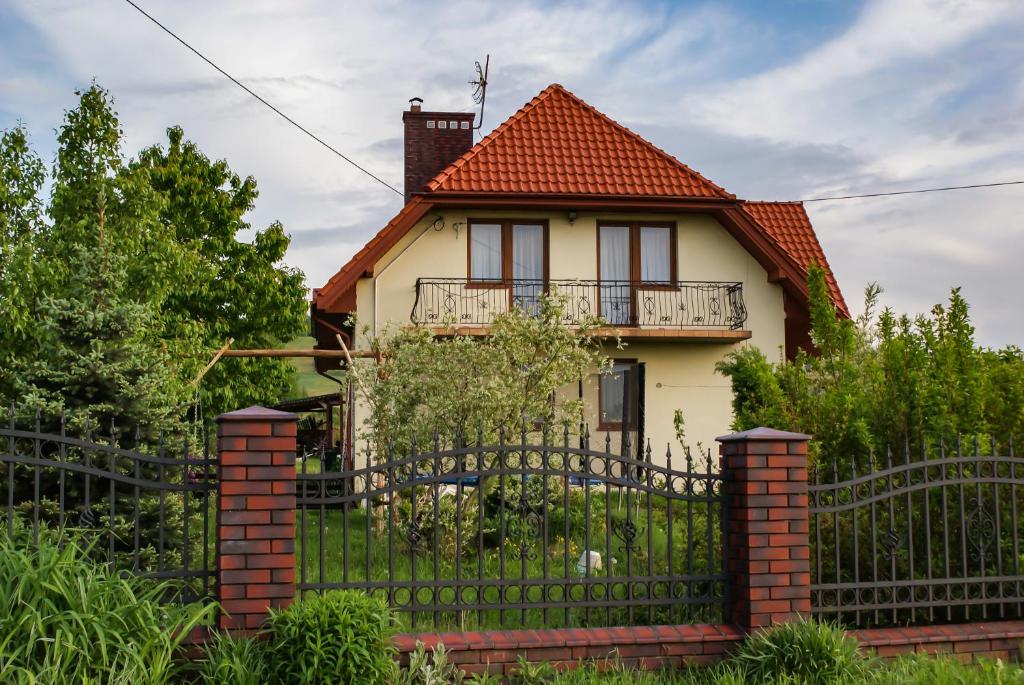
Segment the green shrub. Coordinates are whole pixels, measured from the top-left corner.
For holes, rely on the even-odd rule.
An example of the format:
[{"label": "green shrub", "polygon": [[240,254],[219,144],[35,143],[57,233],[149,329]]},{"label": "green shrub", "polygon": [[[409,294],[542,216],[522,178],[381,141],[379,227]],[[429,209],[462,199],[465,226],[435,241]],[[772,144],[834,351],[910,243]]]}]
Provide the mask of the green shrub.
[{"label": "green shrub", "polygon": [[744,641],[731,662],[744,671],[751,682],[777,682],[779,678],[791,677],[801,685],[838,685],[851,682],[865,673],[867,661],[859,655],[857,642],[838,627],[830,624],[802,620],[783,624],[768,630],[751,635]]},{"label": "green shrub", "polygon": [[204,648],[204,658],[199,664],[198,674],[202,683],[209,685],[266,685],[269,678],[265,643],[257,639],[234,637],[226,633],[214,633]]},{"label": "green shrub", "polygon": [[335,591],[303,599],[282,611],[272,612],[269,625],[270,635],[267,658],[276,681],[292,685],[372,685],[390,683],[397,670],[390,638],[396,622],[385,602],[357,591]]},{"label": "green shrub", "polygon": [[167,581],[159,583],[131,575],[112,572],[108,566],[89,561],[90,544],[76,539],[61,539],[55,532],[42,530],[37,544],[24,534],[0,535],[0,682],[30,685],[77,683],[124,683],[132,685],[160,685],[173,681],[180,669],[174,661],[175,652],[189,632],[212,614],[212,606],[193,605],[177,606],[160,600],[174,594],[175,586]]}]

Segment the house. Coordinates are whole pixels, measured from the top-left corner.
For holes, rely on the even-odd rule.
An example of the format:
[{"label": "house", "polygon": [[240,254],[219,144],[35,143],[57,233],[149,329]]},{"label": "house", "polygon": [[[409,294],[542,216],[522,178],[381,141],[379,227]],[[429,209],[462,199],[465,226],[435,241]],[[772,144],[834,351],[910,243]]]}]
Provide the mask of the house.
[{"label": "house", "polygon": [[[591,380],[579,389],[586,402],[591,428],[629,436],[632,445],[650,438],[660,456],[666,443],[674,443],[673,414],[679,408],[686,416],[688,440],[710,447],[715,436],[727,431],[731,420],[731,391],[727,379],[715,373],[715,364],[739,346],[756,345],[771,357],[791,356],[809,345],[806,273],[813,262],[826,268],[834,304],[845,315],[846,305],[802,204],[743,201],[554,83],[474,145],[473,113],[424,112],[417,97],[405,113],[405,207],[322,287],[313,291],[312,322],[319,347],[337,349],[337,333],[357,348],[363,346],[362,333],[345,324],[350,313],[376,333],[389,322],[431,325],[441,334],[485,335],[492,316],[511,306],[526,307],[547,289],[568,295],[570,317],[599,312],[627,345],[615,352],[615,373]],[[334,360],[318,359],[321,370]]]}]

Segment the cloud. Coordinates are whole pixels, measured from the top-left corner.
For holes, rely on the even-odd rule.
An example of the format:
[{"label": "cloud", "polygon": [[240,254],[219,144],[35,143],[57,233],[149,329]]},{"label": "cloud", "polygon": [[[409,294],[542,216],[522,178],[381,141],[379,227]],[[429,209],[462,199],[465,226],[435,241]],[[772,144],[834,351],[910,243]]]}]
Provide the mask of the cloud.
[{"label": "cloud", "polygon": [[[167,25],[310,129],[400,189],[402,180],[401,112],[411,96],[422,96],[431,109],[469,111],[473,61],[492,54],[484,132],[494,127],[551,82],[558,82],[740,196],[779,199],[1024,178],[1024,4],[1013,0],[867,0],[856,10],[798,3],[761,4],[585,1],[493,3],[473,1],[334,3],[325,1],[216,3],[189,1],[143,4]],[[400,208],[401,198],[294,130],[124,4],[18,0],[0,6],[0,128],[23,118],[45,158],[52,156],[52,131],[73,99],[71,91],[95,77],[114,94],[131,151],[163,140],[165,127],[179,123],[210,157],[227,159],[236,172],[257,177],[261,194],[250,220],[256,228],[280,219],[294,238],[288,260],[306,271],[309,285],[318,287]],[[853,304],[866,281],[880,280],[897,309],[925,311],[955,284],[963,284],[985,343],[1021,342],[1024,323],[1007,308],[1024,239],[1024,190],[1004,189],[807,205],[840,282]]]}]

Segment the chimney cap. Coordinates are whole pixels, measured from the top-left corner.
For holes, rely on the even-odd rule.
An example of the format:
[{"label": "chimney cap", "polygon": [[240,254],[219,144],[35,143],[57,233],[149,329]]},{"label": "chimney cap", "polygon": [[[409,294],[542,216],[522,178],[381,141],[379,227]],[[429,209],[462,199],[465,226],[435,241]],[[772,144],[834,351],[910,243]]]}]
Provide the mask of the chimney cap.
[{"label": "chimney cap", "polygon": [[409,99],[410,107],[410,111],[417,112],[421,111],[421,106],[423,102],[423,99],[419,97],[414,97]]}]

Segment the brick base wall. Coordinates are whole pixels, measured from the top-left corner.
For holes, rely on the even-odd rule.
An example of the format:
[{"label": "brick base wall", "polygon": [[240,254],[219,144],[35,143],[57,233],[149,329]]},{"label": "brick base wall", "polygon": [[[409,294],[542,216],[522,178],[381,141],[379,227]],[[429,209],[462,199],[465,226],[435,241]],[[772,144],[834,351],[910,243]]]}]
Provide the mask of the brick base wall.
[{"label": "brick base wall", "polygon": [[521,656],[530,662],[548,662],[560,669],[574,668],[581,662],[614,662],[635,668],[649,670],[707,665],[717,661],[743,639],[742,632],[728,624],[632,627],[407,634],[398,635],[394,640],[402,665],[408,664],[408,653],[414,650],[418,642],[422,642],[428,651],[441,642],[450,653],[450,660],[468,673],[488,672],[497,675],[512,675]]},{"label": "brick base wall", "polygon": [[859,640],[864,650],[886,658],[909,654],[947,654],[954,655],[963,660],[970,660],[981,656],[1019,662],[1024,638],[1024,621],[1002,621],[994,622],[858,630],[850,633]]},{"label": "brick base wall", "polygon": [[[583,663],[605,661],[643,670],[711,665],[725,658],[744,638],[744,632],[733,625],[695,625],[635,627],[402,634],[393,638],[401,664],[406,665],[410,654],[421,641],[428,651],[443,643],[451,661],[468,674],[485,672],[505,676],[513,674],[521,657],[532,663],[547,662],[560,669],[572,669]],[[979,657],[998,658],[1008,661],[1020,661],[1024,639],[1024,621],[857,630],[849,633],[860,642],[863,652],[887,658],[908,654],[948,654],[966,661]]]}]

